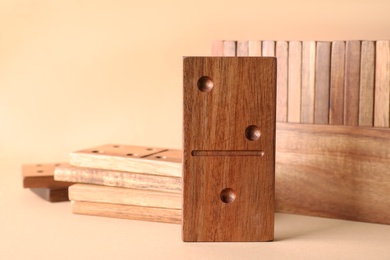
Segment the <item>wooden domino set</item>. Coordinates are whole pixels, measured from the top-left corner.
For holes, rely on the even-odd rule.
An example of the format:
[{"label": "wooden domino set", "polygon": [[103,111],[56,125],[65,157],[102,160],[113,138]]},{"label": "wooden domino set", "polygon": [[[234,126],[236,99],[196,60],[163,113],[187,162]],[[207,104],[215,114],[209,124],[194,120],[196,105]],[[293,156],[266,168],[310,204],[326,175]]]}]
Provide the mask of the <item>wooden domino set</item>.
[{"label": "wooden domino set", "polygon": [[24,187],[38,189],[33,191],[50,201],[72,200],[72,213],[109,217],[182,224],[183,241],[200,242],[233,241],[272,241],[274,233],[274,212],[281,212],[377,223],[390,224],[390,176],[389,172],[390,148],[390,41],[311,42],[259,41],[218,41],[213,43],[213,57],[188,57],[184,59],[183,87],[184,93],[183,150],[113,144],[90,148],[70,153],[70,163],[46,165],[27,165],[23,167]]}]

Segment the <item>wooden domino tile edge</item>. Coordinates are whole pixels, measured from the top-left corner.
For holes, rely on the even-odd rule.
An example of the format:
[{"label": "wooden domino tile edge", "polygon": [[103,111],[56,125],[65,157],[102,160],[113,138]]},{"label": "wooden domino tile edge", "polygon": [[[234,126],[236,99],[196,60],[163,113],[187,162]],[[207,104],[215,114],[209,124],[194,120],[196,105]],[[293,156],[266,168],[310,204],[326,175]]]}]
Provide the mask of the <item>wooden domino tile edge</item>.
[{"label": "wooden domino tile edge", "polygon": [[89,215],[96,216],[116,218],[154,222],[158,222],[176,224],[181,224],[181,210],[175,209],[155,208],[151,207],[147,207],[128,205],[124,205],[104,203],[85,202],[79,201],[72,201],[72,212],[75,214]]},{"label": "wooden domino tile edge", "polygon": [[[163,149],[155,153],[147,154],[140,156],[132,152],[135,147],[129,146],[123,153],[117,154],[113,153],[111,148],[118,145],[105,145],[103,149],[99,149],[93,148],[70,153],[70,164],[73,166],[104,169],[121,171],[125,171],[137,173],[145,173],[166,176],[181,177],[181,165],[177,163],[181,161],[177,158],[167,156],[174,154],[180,154],[180,150],[174,150],[172,149],[168,151]],[[142,165],[138,164],[140,158],[144,159]]]},{"label": "wooden domino tile edge", "polygon": [[182,198],[181,194],[156,191],[145,190],[124,188],[85,184],[76,184],[69,187],[69,199],[73,201],[104,203],[139,206],[150,207],[154,207],[176,209],[181,209],[182,203]]},{"label": "wooden domino tile edge", "polygon": [[[55,179],[57,180],[78,183],[83,183],[127,188],[151,190],[155,190],[164,192],[181,193],[182,189],[182,178],[180,177],[161,176],[148,174],[135,173],[122,171],[106,170],[92,168],[78,167],[67,165],[63,165],[55,168]],[[138,163],[143,164],[143,159],[140,159]]]}]

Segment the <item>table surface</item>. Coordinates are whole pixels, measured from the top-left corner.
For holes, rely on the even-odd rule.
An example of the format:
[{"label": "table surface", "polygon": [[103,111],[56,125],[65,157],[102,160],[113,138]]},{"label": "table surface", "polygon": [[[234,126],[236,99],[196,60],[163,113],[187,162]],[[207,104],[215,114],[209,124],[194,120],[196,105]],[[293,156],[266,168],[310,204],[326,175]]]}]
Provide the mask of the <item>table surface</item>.
[{"label": "table surface", "polygon": [[390,259],[390,225],[382,225],[322,218],[276,213],[275,218],[275,241],[260,243],[182,243],[181,238],[181,226],[177,225],[78,215],[72,214],[70,202],[52,203],[45,201],[29,190],[22,188],[21,163],[2,163],[0,177],[0,259],[159,259],[295,259]]}]

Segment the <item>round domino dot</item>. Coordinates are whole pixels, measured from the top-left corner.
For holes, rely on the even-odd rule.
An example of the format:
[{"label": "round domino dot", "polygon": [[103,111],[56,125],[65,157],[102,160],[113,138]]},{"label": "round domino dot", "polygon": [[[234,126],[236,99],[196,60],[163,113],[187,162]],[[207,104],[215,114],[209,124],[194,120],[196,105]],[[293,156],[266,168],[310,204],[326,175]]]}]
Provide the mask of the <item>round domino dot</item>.
[{"label": "round domino dot", "polygon": [[259,139],[261,135],[260,129],[255,125],[251,125],[246,128],[245,133],[246,138],[251,141],[255,141]]},{"label": "round domino dot", "polygon": [[211,91],[214,86],[213,80],[209,77],[207,76],[203,76],[198,80],[197,85],[199,90],[203,92],[207,92]]},{"label": "round domino dot", "polygon": [[236,195],[234,191],[230,188],[226,188],[222,190],[220,194],[220,198],[224,203],[229,204],[233,202],[236,198]]}]

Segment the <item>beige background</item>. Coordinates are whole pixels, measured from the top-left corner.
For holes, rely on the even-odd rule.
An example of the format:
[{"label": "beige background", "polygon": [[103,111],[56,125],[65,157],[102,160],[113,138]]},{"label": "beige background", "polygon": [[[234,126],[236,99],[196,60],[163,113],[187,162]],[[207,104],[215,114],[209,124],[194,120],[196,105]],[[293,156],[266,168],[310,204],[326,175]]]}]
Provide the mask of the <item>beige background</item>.
[{"label": "beige background", "polygon": [[269,39],[303,40],[370,39],[390,39],[390,0],[332,0],[310,1],[268,0],[212,1],[208,0],[188,1],[171,0],[165,1],[8,1],[0,0],[0,161],[17,159],[26,162],[66,160],[69,151],[107,143],[116,143],[181,148],[182,98],[182,56],[210,55],[211,41],[217,39],[252,40]]},{"label": "beige background", "polygon": [[182,259],[233,258],[256,259],[260,256],[278,259],[297,257],[333,259],[339,257],[388,259],[390,254],[386,240],[390,241],[390,226],[376,225],[278,214],[276,220],[276,243],[264,244],[233,244],[199,245],[180,243],[180,226],[71,215],[69,203],[50,204],[37,198],[34,194],[21,188],[20,164],[31,162],[49,162],[66,161],[70,151],[108,143],[116,143],[181,148],[182,98],[182,56],[209,55],[212,39],[251,40],[269,39],[291,40],[390,39],[390,0],[322,0],[316,1],[262,0],[214,1],[210,0],[184,1],[175,0],[157,1],[88,1],[0,0],[0,259],[24,259],[51,258],[54,254],[59,259],[140,259]]}]

